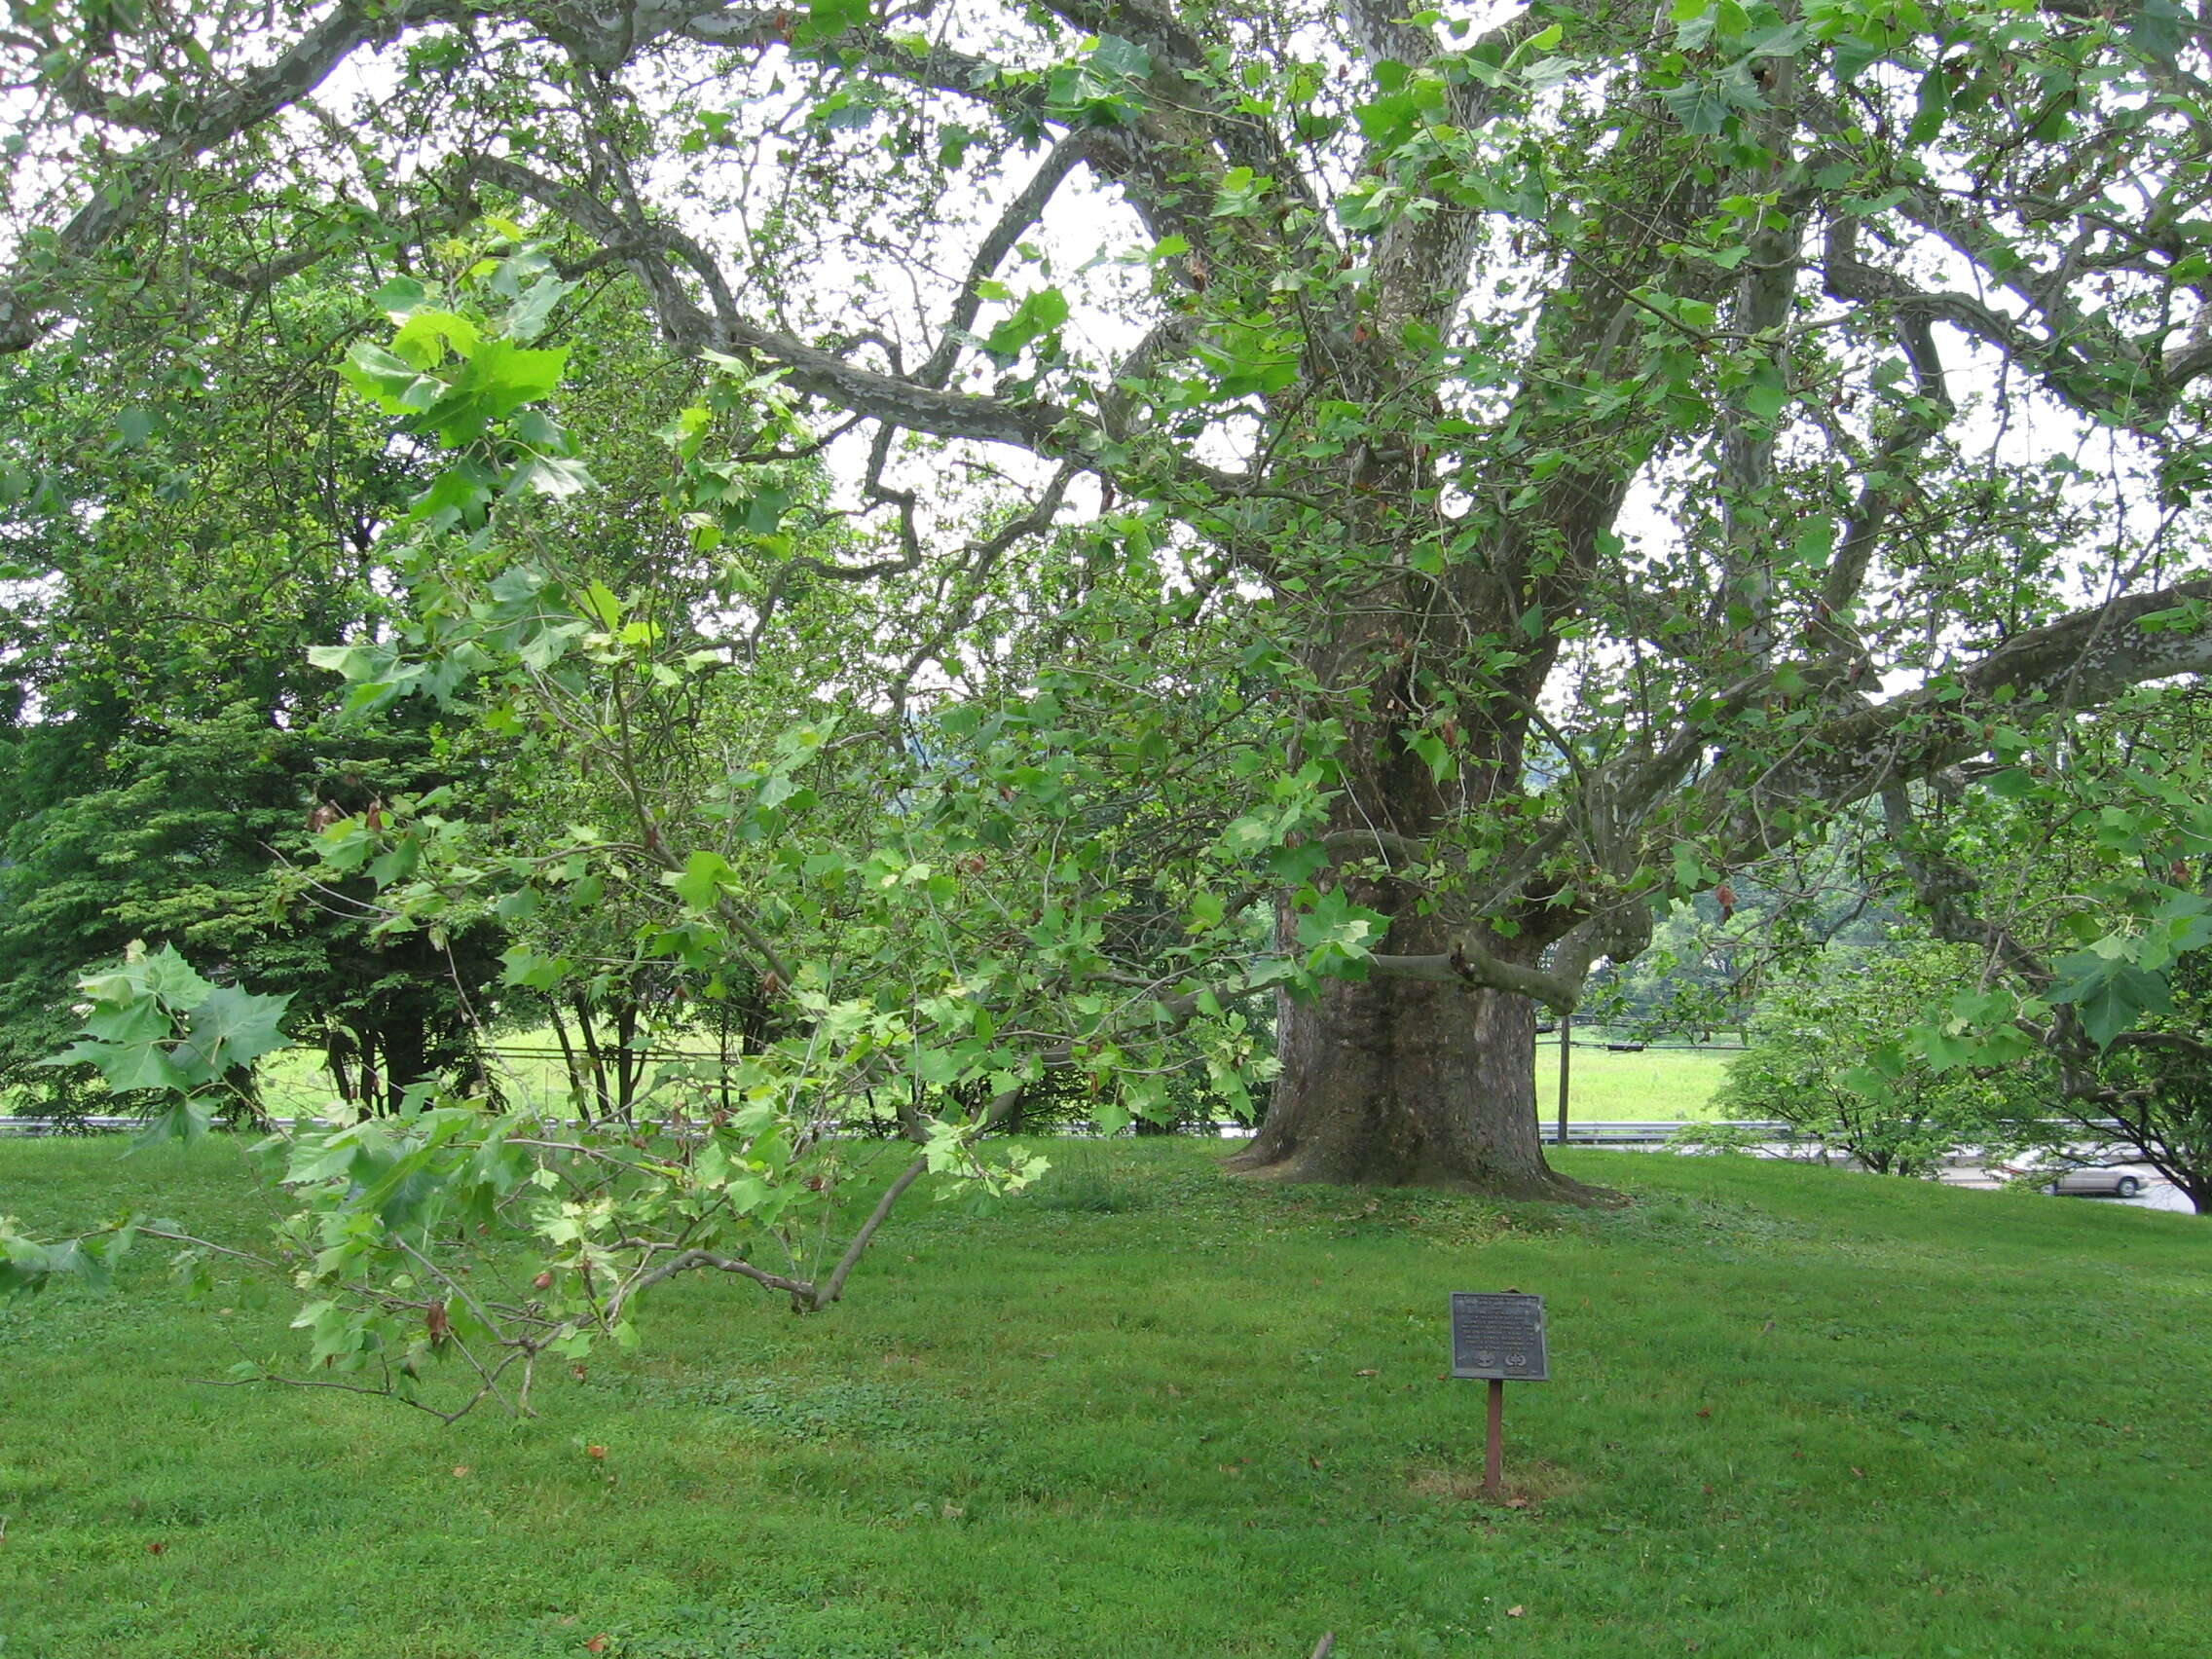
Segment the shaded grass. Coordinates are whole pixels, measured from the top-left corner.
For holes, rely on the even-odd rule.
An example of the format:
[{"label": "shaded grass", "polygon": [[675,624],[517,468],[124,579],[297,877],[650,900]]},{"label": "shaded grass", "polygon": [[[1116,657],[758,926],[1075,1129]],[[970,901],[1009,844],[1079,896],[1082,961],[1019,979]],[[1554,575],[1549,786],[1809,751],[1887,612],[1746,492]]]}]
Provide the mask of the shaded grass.
[{"label": "shaded grass", "polygon": [[[181,1311],[149,1259],[105,1302],[69,1290],[0,1314],[0,1655],[64,1659],[532,1659],[598,1650],[620,1659],[882,1659],[886,1656],[1304,1655],[1330,1629],[1345,1659],[1506,1652],[1546,1656],[2176,1655],[2197,1652],[2212,1465],[2212,1235],[2198,1220],[1738,1160],[1577,1153],[1563,1167],[1639,1198],[1625,1212],[1566,1212],[1430,1195],[1247,1186],[1217,1174],[1218,1147],[1169,1139],[1077,1147],[1038,1194],[981,1213],[922,1201],[902,1215],[839,1309],[809,1321],[729,1284],[686,1284],[649,1312],[645,1353],[547,1386],[537,1422],[472,1419],[457,1428],[344,1395],[193,1386],[246,1351],[285,1351],[281,1306]],[[0,1208],[54,1224],[161,1195],[163,1210],[206,1227],[251,1213],[224,1147],[115,1161],[113,1144],[0,1143]],[[1479,1504],[1481,1389],[1444,1382],[1446,1291],[1510,1286],[1549,1296],[1556,1382],[1512,1391],[1508,1466],[1525,1507]]]}]

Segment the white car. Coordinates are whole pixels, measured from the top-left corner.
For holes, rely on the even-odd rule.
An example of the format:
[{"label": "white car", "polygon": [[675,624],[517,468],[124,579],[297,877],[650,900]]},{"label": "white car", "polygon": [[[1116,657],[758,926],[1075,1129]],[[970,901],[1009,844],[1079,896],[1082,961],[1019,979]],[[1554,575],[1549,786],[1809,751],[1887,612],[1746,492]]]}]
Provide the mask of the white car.
[{"label": "white car", "polygon": [[2139,1195],[2146,1186],[2146,1178],[2130,1169],[2107,1166],[2078,1168],[2064,1172],[2045,1190],[2057,1196],[2106,1196],[2132,1198]]}]

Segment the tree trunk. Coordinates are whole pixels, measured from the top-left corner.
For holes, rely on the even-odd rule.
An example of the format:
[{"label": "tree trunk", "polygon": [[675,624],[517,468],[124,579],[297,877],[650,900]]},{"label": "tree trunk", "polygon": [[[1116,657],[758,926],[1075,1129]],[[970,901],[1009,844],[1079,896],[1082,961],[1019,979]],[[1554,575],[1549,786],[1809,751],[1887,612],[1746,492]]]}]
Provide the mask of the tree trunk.
[{"label": "tree trunk", "polygon": [[[1482,985],[1376,975],[1363,981],[1325,980],[1311,1000],[1278,997],[1277,1052],[1283,1068],[1260,1133],[1230,1167],[1275,1180],[1453,1187],[1503,1198],[1600,1203],[1617,1197],[1552,1172],[1541,1151],[1534,1074],[1536,1008],[1526,996]],[[1350,722],[1342,751],[1344,787],[1329,820],[1327,840],[1343,854],[1329,875],[1354,903],[1391,918],[1378,954],[1418,958],[1451,952],[1460,929],[1475,920],[1385,868],[1395,857],[1382,839],[1423,845],[1473,812],[1508,807],[1520,797],[1527,769],[1525,711],[1540,692],[1558,646],[1548,638],[1520,657],[1521,681],[1495,701],[1459,700],[1448,716],[1434,700],[1436,682],[1469,655],[1518,631],[1517,610],[1470,565],[1450,614],[1435,616],[1411,590],[1379,588],[1336,635],[1309,645],[1304,664],[1319,684],[1363,687],[1367,719]],[[1540,906],[1485,941],[1493,955],[1530,968],[1560,931],[1557,914]],[[1419,726],[1447,747],[1456,763],[1448,785],[1407,738]],[[1295,950],[1296,917],[1278,907],[1278,943]]]},{"label": "tree trunk", "polygon": [[1278,1016],[1278,1052],[1284,1068],[1266,1121],[1251,1147],[1230,1165],[1243,1172],[1288,1181],[1468,1188],[1498,1197],[1594,1202],[1608,1195],[1551,1171],[1543,1156],[1536,1119],[1533,1004],[1511,993],[1380,977],[1359,983],[1333,981],[1309,1003],[1285,1000]]}]

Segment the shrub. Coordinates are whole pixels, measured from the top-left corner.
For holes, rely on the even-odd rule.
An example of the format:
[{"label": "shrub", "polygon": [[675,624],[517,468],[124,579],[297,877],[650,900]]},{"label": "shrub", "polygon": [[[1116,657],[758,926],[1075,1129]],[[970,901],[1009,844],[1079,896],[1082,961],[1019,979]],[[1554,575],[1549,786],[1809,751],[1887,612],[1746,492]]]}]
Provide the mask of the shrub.
[{"label": "shrub", "polygon": [[1948,1156],[1972,1145],[1998,1159],[2040,1139],[2039,1121],[2048,1091],[2039,1069],[2025,1061],[1996,1068],[1936,1070],[1906,1037],[1974,977],[1975,959],[1961,947],[1918,943],[1898,949],[1827,951],[1807,971],[1770,985],[1751,1027],[1751,1046],[1733,1063],[1715,1099],[1725,1116],[1785,1122],[1825,1147],[1844,1151],[1876,1173],[1931,1176]]}]

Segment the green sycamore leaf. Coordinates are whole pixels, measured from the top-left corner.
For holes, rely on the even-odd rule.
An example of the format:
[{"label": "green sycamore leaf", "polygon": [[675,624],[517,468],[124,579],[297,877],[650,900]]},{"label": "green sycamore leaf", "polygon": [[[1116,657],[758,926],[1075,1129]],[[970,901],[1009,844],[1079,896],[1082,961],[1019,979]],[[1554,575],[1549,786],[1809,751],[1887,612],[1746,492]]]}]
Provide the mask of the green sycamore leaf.
[{"label": "green sycamore leaf", "polygon": [[416,425],[434,432],[443,443],[456,448],[485,434],[491,424],[530,403],[550,395],[559,387],[567,364],[568,349],[534,350],[518,347],[503,339],[482,342],[442,395],[422,414]]},{"label": "green sycamore leaf", "polygon": [[1438,733],[1425,730],[1417,730],[1407,734],[1406,745],[1426,764],[1434,781],[1444,783],[1456,776],[1458,769],[1456,758]]},{"label": "green sycamore leaf", "polygon": [[572,601],[578,610],[608,631],[620,627],[625,609],[622,600],[601,581],[595,580]]},{"label": "green sycamore leaf", "polygon": [[2185,28],[2190,17],[2172,0],[2142,0],[2127,27],[2128,38],[2136,48],[2156,60],[2171,66],[2177,57],[2185,39]]},{"label": "green sycamore leaf", "polygon": [[290,994],[260,995],[235,987],[218,987],[187,1014],[185,1050],[212,1080],[235,1068],[249,1066],[254,1059],[286,1045],[280,1022],[291,999]]},{"label": "green sycamore leaf", "polygon": [[1752,368],[1741,395],[1742,404],[1746,412],[1760,423],[1770,424],[1775,422],[1788,402],[1788,392],[1781,369],[1773,361],[1761,361]]},{"label": "green sycamore leaf", "polygon": [[427,372],[439,366],[449,352],[466,358],[476,350],[481,333],[469,319],[450,312],[427,310],[414,313],[395,332],[390,345],[391,353],[415,369]]},{"label": "green sycamore leaf", "polygon": [[398,276],[387,281],[371,296],[371,302],[395,321],[402,321],[427,303],[428,294],[424,285],[414,277]]},{"label": "green sycamore leaf", "polygon": [[985,349],[996,356],[1011,359],[1033,341],[1060,327],[1067,319],[1070,308],[1066,297],[1057,288],[1045,288],[1027,296],[1020,302],[1013,315],[999,323],[984,342]]},{"label": "green sycamore leaf", "polygon": [[546,991],[556,989],[562,977],[563,964],[559,959],[540,956],[527,946],[518,944],[503,952],[500,959],[503,967],[502,983]]},{"label": "green sycamore leaf", "polygon": [[411,516],[434,528],[442,528],[453,522],[471,529],[480,524],[494,498],[493,486],[498,475],[473,457],[463,459],[443,470],[410,505]]},{"label": "green sycamore leaf", "polygon": [[516,469],[508,488],[511,493],[527,491],[560,499],[573,497],[596,488],[598,483],[583,462],[573,458],[554,455],[537,455],[526,460]]},{"label": "green sycamore leaf", "polygon": [[872,13],[871,0],[814,0],[806,9],[793,33],[793,44],[803,46],[823,42],[867,22]]},{"label": "green sycamore leaf", "polygon": [[531,283],[508,309],[502,320],[505,337],[525,346],[545,332],[557,304],[578,285],[547,273]]},{"label": "green sycamore leaf", "polygon": [[1658,94],[1661,101],[1688,134],[1699,136],[1716,136],[1723,130],[1734,106],[1710,82],[1692,81],[1682,86],[1661,90]]},{"label": "green sycamore leaf", "polygon": [[1927,71],[1919,87],[1915,116],[1907,130],[1904,143],[1916,147],[1932,143],[1941,131],[1950,108],[1950,81],[1946,64],[1937,63]]},{"label": "green sycamore leaf", "polygon": [[1090,55],[1092,64],[1109,75],[1124,76],[1133,80],[1142,80],[1151,73],[1152,62],[1151,54],[1143,47],[1115,34],[1101,34]]},{"label": "green sycamore leaf", "polygon": [[197,973],[173,946],[166,944],[145,957],[140,967],[141,981],[148,992],[173,1008],[191,1008],[203,1000],[214,988],[211,982]]},{"label": "green sycamore leaf", "polygon": [[1341,890],[1333,889],[1318,898],[1311,909],[1298,918],[1297,939],[1300,945],[1309,950],[1309,967],[1317,971],[1333,960],[1355,961],[1371,955],[1388,920],[1383,915],[1353,903]]},{"label": "green sycamore leaf", "polygon": [[349,350],[339,369],[340,377],[360,395],[390,415],[414,415],[430,408],[446,389],[444,383],[387,350],[367,342],[356,342]]},{"label": "green sycamore leaf", "polygon": [[2111,956],[2093,947],[2065,957],[2056,966],[2060,981],[2045,994],[2047,1002],[2073,1004],[2090,1039],[2102,1050],[2147,1013],[2162,1013],[2171,1010],[2171,989],[2164,976],[2146,971],[2132,961]]},{"label": "green sycamore leaf", "polygon": [[134,1151],[172,1142],[189,1145],[201,1138],[212,1124],[216,1108],[212,1100],[186,1096],[177,1098],[171,1105],[151,1119],[144,1129],[132,1138],[130,1148]]},{"label": "green sycamore leaf", "polygon": [[65,1051],[34,1063],[43,1067],[59,1067],[89,1063],[98,1069],[110,1092],[119,1094],[147,1089],[172,1090],[186,1087],[186,1077],[168,1056],[173,1036],[166,1020],[162,1020],[160,1038],[129,1043],[119,1043],[80,1040]]},{"label": "green sycamore leaf", "polygon": [[661,879],[674,889],[682,903],[690,909],[703,913],[712,909],[719,898],[725,883],[734,879],[736,872],[719,854],[705,850],[691,853],[683,871],[664,874]]}]

